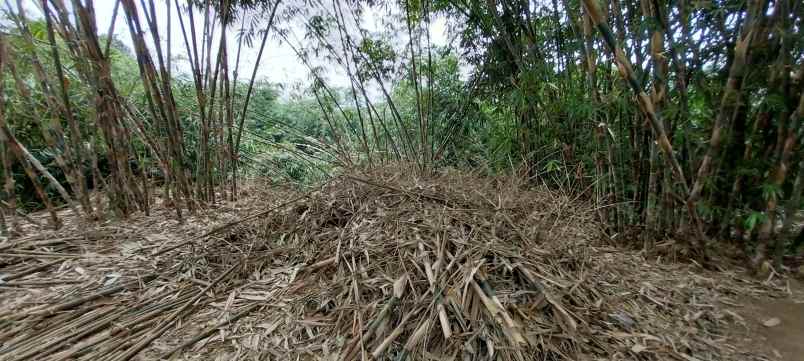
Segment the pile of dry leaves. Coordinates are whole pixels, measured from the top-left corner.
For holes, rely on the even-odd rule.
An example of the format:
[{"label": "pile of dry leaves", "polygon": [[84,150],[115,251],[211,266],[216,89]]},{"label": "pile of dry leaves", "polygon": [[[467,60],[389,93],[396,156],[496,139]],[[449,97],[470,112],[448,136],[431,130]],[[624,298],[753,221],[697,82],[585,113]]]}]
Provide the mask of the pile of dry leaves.
[{"label": "pile of dry leaves", "polygon": [[[0,272],[6,273],[0,299],[0,359],[74,360],[181,359],[368,360],[372,359],[417,360],[664,360],[762,359],[760,355],[730,344],[725,330],[740,323],[740,317],[732,310],[740,296],[775,292],[771,285],[743,280],[738,272],[708,272],[693,265],[646,260],[644,253],[612,247],[602,243],[594,209],[570,195],[524,187],[515,177],[489,178],[449,172],[426,176],[391,168],[338,176],[308,193],[276,192],[260,197],[268,200],[213,217],[190,219],[189,225],[162,226],[160,238],[138,236],[134,229],[121,241],[119,232],[93,244],[78,227],[70,240],[38,239],[0,244]],[[32,287],[48,277],[74,272],[78,266],[86,273],[79,283],[65,285],[66,278]],[[50,261],[35,255],[50,255]]]}]

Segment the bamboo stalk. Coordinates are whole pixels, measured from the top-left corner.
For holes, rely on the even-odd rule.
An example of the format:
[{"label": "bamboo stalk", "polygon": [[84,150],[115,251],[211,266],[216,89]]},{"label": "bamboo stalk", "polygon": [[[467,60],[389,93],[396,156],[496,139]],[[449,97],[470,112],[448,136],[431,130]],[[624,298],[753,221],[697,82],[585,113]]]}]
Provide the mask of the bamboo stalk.
[{"label": "bamboo stalk", "polygon": [[258,304],[254,304],[245,308],[245,309],[213,326],[209,327],[178,346],[165,353],[161,357],[161,359],[167,359],[175,353],[187,348],[209,336],[216,332],[220,328],[235,322],[262,306]]},{"label": "bamboo stalk", "polygon": [[33,224],[39,226],[39,223],[33,220],[16,207],[15,183],[11,168],[10,155],[5,142],[0,142],[0,161],[2,162],[4,183],[3,188],[3,206],[9,210],[10,228],[8,234],[10,239],[14,233],[19,233],[20,227],[15,214],[19,214],[19,215]]},{"label": "bamboo stalk", "polygon": [[[582,0],[590,17],[601,33],[602,37],[609,49],[613,54],[621,76],[625,79],[636,96],[639,107],[648,119],[649,123],[655,134],[658,143],[664,153],[666,160],[672,169],[677,183],[681,185],[685,192],[688,193],[688,188],[683,170],[680,165],[674,154],[673,148],[669,141],[660,117],[656,112],[654,105],[650,98],[640,86],[636,78],[632,65],[623,51],[617,44],[610,29],[606,23],[599,6],[595,0]],[[694,209],[691,214],[695,214]]]},{"label": "bamboo stalk", "polygon": [[410,312],[402,317],[394,330],[375,348],[371,355],[375,359],[379,359],[388,347],[403,333],[405,329],[405,325],[409,320],[411,318],[417,314],[417,312]]},{"label": "bamboo stalk", "polygon": [[[751,259],[751,265],[754,271],[758,271],[760,267],[767,257],[766,253],[770,243],[776,218],[776,212],[778,204],[778,197],[775,191],[771,191],[767,200],[765,207],[765,218],[758,231],[758,243],[754,255]],[[791,128],[787,133],[779,158],[778,164],[769,176],[770,184],[775,188],[780,189],[786,178],[789,168],[789,162],[798,138],[797,129]],[[802,92],[797,106],[794,112],[790,115],[789,124],[794,125],[800,125],[804,118],[804,92]]]},{"label": "bamboo stalk", "polygon": [[193,305],[205,294],[221,281],[227,277],[233,270],[242,265],[238,263],[232,266],[218,277],[206,287],[199,292],[191,299],[180,308],[169,316],[167,319],[162,321],[156,328],[152,330],[125,352],[112,360],[117,361],[126,361],[132,358],[150,344],[154,340],[160,336],[171,326],[173,322],[181,317],[185,310],[189,309]]},{"label": "bamboo stalk", "polygon": [[276,0],[273,5],[270,13],[268,23],[265,29],[253,70],[248,84],[246,95],[238,124],[238,131],[235,138],[234,149],[235,156],[238,154],[240,147],[242,135],[242,131],[244,124],[249,102],[256,77],[257,72],[267,40],[269,32],[273,25],[274,18],[276,14],[276,11],[281,1],[280,0]]},{"label": "bamboo stalk", "polygon": [[31,313],[33,315],[51,315],[57,312],[73,308],[87,302],[130,288],[141,283],[147,283],[158,276],[155,274],[148,274],[128,283],[108,288],[62,303],[53,305]]},{"label": "bamboo stalk", "polygon": [[64,261],[64,259],[57,259],[52,261],[41,264],[23,271],[8,275],[2,278],[2,281],[5,282],[24,277],[41,271],[50,267],[51,266]]},{"label": "bamboo stalk", "polygon": [[785,240],[794,238],[795,234],[792,234],[792,224],[797,217],[796,213],[801,203],[801,197],[804,190],[804,156],[798,163],[798,172],[794,182],[791,194],[785,205],[785,218],[782,227],[779,232],[779,237],[776,241],[774,252],[774,265],[778,268],[780,268],[785,249],[784,248]]},{"label": "bamboo stalk", "polygon": [[[76,337],[74,336],[84,334],[81,328],[88,324],[90,332],[98,328],[97,324],[93,325],[98,318],[102,318],[115,310],[113,306],[106,309],[97,309],[91,310],[83,314],[79,321],[54,330],[47,335],[40,338],[34,338],[31,342],[30,348],[21,349],[15,352],[15,359],[21,361],[26,360],[34,356],[43,357],[58,350],[65,345],[64,341]],[[100,326],[108,323],[101,321]]]},{"label": "bamboo stalk", "polygon": [[[66,156],[70,159],[73,166],[71,167],[65,165],[65,173],[73,191],[75,192],[87,216],[91,219],[94,215],[94,211],[89,201],[88,191],[82,169],[85,159],[82,144],[83,137],[79,127],[78,122],[73,115],[72,103],[69,98],[66,78],[64,74],[57,45],[56,44],[52,21],[47,5],[47,0],[42,0],[42,6],[46,21],[48,38],[51,50],[51,56],[53,60],[57,75],[61,97],[62,113],[67,120],[68,125],[70,129],[70,135],[69,139],[72,147],[72,151],[67,148]],[[65,198],[68,203],[72,201]],[[75,152],[73,157],[71,152]],[[74,210],[78,215],[77,210]]]},{"label": "bamboo stalk", "polygon": [[[26,174],[34,185],[36,193],[45,205],[51,218],[51,225],[55,228],[59,228],[61,224],[49,198],[43,189],[37,178],[33,168],[37,166],[44,170],[44,174],[50,175],[49,180],[55,180],[44,168],[14,137],[7,125],[4,114],[4,107],[2,103],[2,88],[0,88],[0,138],[5,148],[9,148],[17,157],[22,164]],[[8,58],[6,54],[6,39],[4,35],[0,34],[0,82],[2,84],[5,65]],[[7,177],[12,175],[8,172]],[[32,159],[36,164],[31,163]],[[69,199],[68,195],[65,199]]]},{"label": "bamboo stalk", "polygon": [[[723,140],[723,129],[727,121],[731,118],[741,102],[742,92],[742,82],[748,62],[747,57],[754,35],[757,31],[758,21],[752,22],[748,21],[744,23],[743,33],[737,40],[734,50],[734,56],[718,112],[712,127],[712,132],[709,142],[709,147],[698,169],[694,183],[687,199],[687,207],[692,208],[696,206],[696,202],[700,199],[701,193],[710,173],[714,157],[718,153]],[[751,0],[749,12],[758,12],[763,6],[764,0]]]}]

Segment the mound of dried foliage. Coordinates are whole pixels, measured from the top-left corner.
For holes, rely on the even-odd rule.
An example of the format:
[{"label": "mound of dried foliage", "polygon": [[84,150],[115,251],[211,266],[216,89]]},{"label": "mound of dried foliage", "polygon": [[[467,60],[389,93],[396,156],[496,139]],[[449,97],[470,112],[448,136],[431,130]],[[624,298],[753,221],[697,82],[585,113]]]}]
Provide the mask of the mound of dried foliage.
[{"label": "mound of dried foliage", "polygon": [[44,304],[7,306],[0,320],[7,327],[0,335],[2,359],[48,359],[125,360],[131,358],[227,359],[249,355],[260,359],[359,360],[375,359],[468,360],[752,359],[754,355],[729,344],[724,330],[741,319],[728,308],[732,296],[767,292],[759,284],[743,281],[734,272],[705,275],[690,265],[647,261],[641,253],[603,245],[592,208],[572,196],[543,189],[528,189],[513,178],[486,178],[448,172],[423,177],[404,169],[389,169],[338,176],[308,194],[273,193],[274,201],[262,211],[171,242],[158,242],[128,252],[140,262],[115,280],[68,287]]},{"label": "mound of dried foliage", "polygon": [[[556,288],[570,287],[560,273],[584,269],[582,250],[575,250],[576,243],[596,239],[597,231],[589,209],[569,199],[542,192],[519,191],[519,185],[452,175],[425,179],[390,172],[337,179],[307,202],[297,206],[291,214],[264,222],[271,243],[293,245],[297,262],[306,265],[289,274],[291,286],[283,292],[282,301],[289,305],[289,315],[303,315],[304,320],[314,320],[316,331],[307,333],[296,322],[284,322],[278,333],[300,337],[295,342],[324,343],[342,359],[359,359],[362,352],[375,358],[388,357],[421,359],[431,357],[487,358],[498,354],[503,359],[530,359],[537,355],[547,358],[573,355],[582,349],[576,340],[587,326]],[[590,304],[590,299],[578,299],[579,304]]]}]

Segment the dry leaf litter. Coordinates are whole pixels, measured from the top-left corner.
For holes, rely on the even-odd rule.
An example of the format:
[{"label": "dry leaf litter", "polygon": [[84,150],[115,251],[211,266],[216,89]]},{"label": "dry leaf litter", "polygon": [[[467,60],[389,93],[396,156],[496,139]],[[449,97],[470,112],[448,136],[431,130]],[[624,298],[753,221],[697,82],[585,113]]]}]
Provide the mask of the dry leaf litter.
[{"label": "dry leaf litter", "polygon": [[75,220],[60,231],[41,231],[0,245],[0,360],[233,360],[688,360],[762,360],[766,357],[729,340],[728,328],[746,326],[736,311],[741,297],[778,294],[784,291],[777,283],[751,281],[739,270],[707,272],[694,264],[648,260],[643,253],[603,243],[594,208],[572,196],[544,189],[527,189],[513,177],[490,178],[448,171],[423,178],[406,169],[386,169],[338,176],[307,192],[258,187],[239,201],[205,209],[179,224],[167,207],[123,221],[89,225]]}]

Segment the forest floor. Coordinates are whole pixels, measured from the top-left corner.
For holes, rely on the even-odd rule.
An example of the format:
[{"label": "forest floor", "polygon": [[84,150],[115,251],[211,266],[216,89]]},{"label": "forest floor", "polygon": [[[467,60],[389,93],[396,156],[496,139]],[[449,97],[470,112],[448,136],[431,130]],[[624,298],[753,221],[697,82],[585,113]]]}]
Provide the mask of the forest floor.
[{"label": "forest floor", "polygon": [[[746,322],[747,328],[736,328],[730,336],[737,340],[742,340],[751,348],[759,350],[766,354],[782,360],[794,360],[801,359],[804,354],[804,305],[804,298],[786,297],[781,298],[759,297],[752,297],[742,302],[738,312]],[[791,289],[800,296],[804,291],[804,285],[799,281],[791,280]],[[776,323],[774,319],[781,321],[775,326],[768,326]]]},{"label": "forest floor", "polygon": [[[773,273],[760,281],[749,276],[739,263],[725,258],[708,270],[680,256],[674,241],[662,242],[654,253],[622,247],[602,239],[591,208],[570,195],[544,189],[526,189],[513,178],[485,178],[451,172],[421,179],[408,172],[385,170],[369,174],[341,175],[308,193],[252,184],[237,202],[219,202],[177,222],[174,211],[157,202],[150,215],[136,214],[125,220],[87,223],[62,210],[65,226],[57,231],[25,225],[24,236],[0,243],[0,360],[125,360],[130,359],[231,360],[329,360],[391,357],[436,360],[498,359],[503,360],[556,359],[589,360],[794,360],[804,354],[804,288],[798,280]],[[46,214],[31,215],[45,224]]]}]

